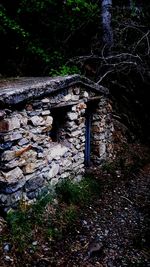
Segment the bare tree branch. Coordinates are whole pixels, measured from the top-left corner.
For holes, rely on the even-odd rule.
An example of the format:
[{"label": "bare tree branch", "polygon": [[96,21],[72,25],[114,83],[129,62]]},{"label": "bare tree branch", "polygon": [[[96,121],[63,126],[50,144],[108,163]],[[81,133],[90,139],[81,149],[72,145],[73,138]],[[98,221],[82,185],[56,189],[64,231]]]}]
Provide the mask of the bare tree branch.
[{"label": "bare tree branch", "polygon": [[147,32],[147,33],[142,36],[142,37],[137,43],[135,47],[135,49],[136,49],[143,39],[146,38],[147,42],[147,54],[144,55],[149,55],[150,53],[150,44],[148,36],[150,33],[150,31]]},{"label": "bare tree branch", "polygon": [[110,70],[106,72],[97,82],[97,84],[100,84],[103,79],[110,73],[114,72],[114,70]]}]

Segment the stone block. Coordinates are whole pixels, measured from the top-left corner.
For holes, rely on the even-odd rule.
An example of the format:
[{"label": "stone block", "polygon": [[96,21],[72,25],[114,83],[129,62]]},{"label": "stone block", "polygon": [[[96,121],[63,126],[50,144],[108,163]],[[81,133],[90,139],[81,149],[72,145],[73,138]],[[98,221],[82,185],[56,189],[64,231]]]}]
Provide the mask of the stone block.
[{"label": "stone block", "polygon": [[16,158],[12,160],[5,164],[5,166],[7,169],[11,169],[17,167],[17,166],[20,167],[24,166],[26,163],[27,162],[23,159],[20,159]]},{"label": "stone block", "polygon": [[4,141],[7,141],[5,142],[9,141],[13,141],[22,139],[22,134],[18,132],[12,132],[12,134],[8,134],[4,136]]},{"label": "stone block", "polygon": [[1,195],[0,193],[0,204],[3,205],[7,205],[8,196],[7,195],[2,193]]},{"label": "stone block", "polygon": [[41,112],[41,114],[42,116],[46,116],[50,114],[50,110],[45,110]]},{"label": "stone block", "polygon": [[29,140],[25,138],[21,138],[21,140],[19,140],[18,145],[22,146],[28,144],[29,142]]},{"label": "stone block", "polygon": [[30,120],[34,126],[40,126],[45,125],[45,123],[43,117],[35,115],[36,116],[31,117]]},{"label": "stone block", "polygon": [[36,163],[30,162],[26,164],[23,169],[23,173],[25,174],[29,174],[33,173],[36,169]]},{"label": "stone block", "polygon": [[49,103],[50,101],[50,99],[49,98],[45,98],[40,101],[43,103]]},{"label": "stone block", "polygon": [[[41,133],[46,133],[51,131],[52,127],[52,125],[49,125],[51,126],[41,127]],[[49,140],[50,142],[50,137]]]},{"label": "stone block", "polygon": [[106,144],[105,143],[101,143],[99,147],[100,155],[100,157],[104,155],[106,152]]},{"label": "stone block", "polygon": [[18,157],[22,156],[23,158],[23,155],[25,159],[27,159],[25,155],[27,154],[31,154],[32,153],[33,155],[32,151],[28,153],[27,152],[31,150],[32,147],[29,143],[29,145],[24,147],[20,149],[17,149],[15,152],[15,156]]},{"label": "stone block", "polygon": [[19,129],[20,127],[20,121],[17,116],[15,116],[9,119],[7,119],[9,126],[9,131],[13,131],[15,129]]},{"label": "stone block", "polygon": [[66,158],[64,159],[62,159],[60,163],[60,165],[65,167],[66,168],[70,166],[71,166],[72,162],[72,161],[71,157],[70,159]]},{"label": "stone block", "polygon": [[72,137],[77,137],[82,135],[82,131],[80,130],[75,130],[77,131],[73,131],[71,134]]},{"label": "stone block", "polygon": [[27,116],[22,116],[20,120],[20,123],[22,127],[27,127],[28,121],[28,120]]},{"label": "stone block", "polygon": [[77,110],[77,105],[74,105],[71,107],[71,111],[76,112]]},{"label": "stone block", "polygon": [[41,173],[40,175],[33,178],[29,180],[28,181],[25,186],[25,190],[28,192],[30,191],[34,191],[41,187],[42,187],[42,186],[44,183],[44,179]]},{"label": "stone block", "polygon": [[9,122],[5,120],[0,120],[0,131],[1,133],[5,133],[5,132],[9,131]]},{"label": "stone block", "polygon": [[72,98],[72,94],[68,94],[63,97],[63,101],[65,101],[66,102],[71,100]]},{"label": "stone block", "polygon": [[0,192],[1,193],[7,194],[5,195],[11,194],[17,191],[23,187],[26,181],[24,176],[23,179],[19,180],[19,182],[12,183],[8,184],[10,183],[1,183]]},{"label": "stone block", "polygon": [[68,178],[70,176],[70,172],[64,172],[63,175],[62,173],[60,178],[63,179]]},{"label": "stone block", "polygon": [[3,153],[1,157],[1,160],[4,161],[9,161],[15,158],[16,156],[15,151],[7,151],[3,152]]},{"label": "stone block", "polygon": [[16,191],[18,192],[13,193],[10,195],[0,194],[0,203],[2,207],[5,207],[5,211],[7,212],[9,210],[10,206],[16,208],[17,204],[18,201],[21,200],[22,196],[22,192],[20,191]]},{"label": "stone block", "polygon": [[95,114],[94,113],[92,120],[94,121],[98,121],[98,124],[101,119],[101,115]]},{"label": "stone block", "polygon": [[16,153],[16,155],[21,156],[21,159],[23,159],[27,162],[35,162],[36,160],[37,154],[38,153],[30,148],[27,150],[22,151],[24,150],[22,149],[18,150]]},{"label": "stone block", "polygon": [[78,161],[73,163],[72,166],[72,170],[73,168],[75,172],[76,170],[76,168],[82,164],[84,163],[84,159],[79,159]]},{"label": "stone block", "polygon": [[27,192],[27,197],[31,200],[36,199],[38,196],[39,195],[38,192],[34,191],[33,192],[31,191],[29,192]]},{"label": "stone block", "polygon": [[59,178],[57,177],[52,179],[51,178],[50,184],[53,188],[59,181]]},{"label": "stone block", "polygon": [[18,167],[15,168],[8,172],[1,172],[0,180],[1,182],[12,183],[16,183],[21,179],[23,178],[23,174],[22,170]]},{"label": "stone block", "polygon": [[48,179],[52,179],[53,178],[58,174],[59,170],[59,165],[55,163],[52,163],[50,170],[48,174]]},{"label": "stone block", "polygon": [[78,101],[79,99],[79,95],[72,95],[71,100],[74,101]]},{"label": "stone block", "polygon": [[53,146],[49,149],[47,157],[48,161],[50,161],[50,162],[54,159],[58,159],[63,156],[65,155],[65,154],[69,149],[70,148],[60,145],[62,144],[58,144]]},{"label": "stone block", "polygon": [[0,110],[0,120],[3,120],[6,115],[6,112],[4,110]]},{"label": "stone block", "polygon": [[87,106],[84,102],[79,103],[77,106],[77,110],[79,111],[84,110],[88,107]]},{"label": "stone block", "polygon": [[89,93],[86,91],[84,91],[83,96],[83,97],[88,98],[89,97]]},{"label": "stone block", "polygon": [[77,123],[78,125],[83,124],[85,125],[85,117],[80,117],[79,119],[78,117]]},{"label": "stone block", "polygon": [[45,120],[45,126],[47,126],[47,127],[52,125],[53,121],[53,118],[51,116],[47,116]]},{"label": "stone block", "polygon": [[80,88],[79,87],[75,87],[73,90],[74,94],[78,95],[79,93],[80,95]]},{"label": "stone block", "polygon": [[72,121],[77,119],[78,118],[78,114],[74,112],[68,112],[67,117],[68,115],[69,120],[71,120]]},{"label": "stone block", "polygon": [[27,160],[31,162],[27,162],[25,166],[23,168],[23,173],[26,174],[30,174],[34,172],[34,171],[38,169],[41,170],[46,166],[46,161],[44,160],[39,160],[35,159],[37,160],[33,159],[35,160],[31,159],[29,159]]}]

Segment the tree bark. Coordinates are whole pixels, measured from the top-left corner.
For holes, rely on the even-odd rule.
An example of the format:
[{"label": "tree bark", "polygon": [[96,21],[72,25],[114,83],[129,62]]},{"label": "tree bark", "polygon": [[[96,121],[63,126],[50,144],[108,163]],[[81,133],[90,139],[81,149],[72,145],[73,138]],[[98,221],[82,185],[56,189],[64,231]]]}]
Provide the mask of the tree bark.
[{"label": "tree bark", "polygon": [[105,44],[107,48],[110,52],[110,50],[113,44],[113,31],[111,25],[111,12],[112,4],[112,0],[102,0],[101,9],[102,7],[102,14],[101,12],[102,20],[103,36],[103,40],[104,46]]}]

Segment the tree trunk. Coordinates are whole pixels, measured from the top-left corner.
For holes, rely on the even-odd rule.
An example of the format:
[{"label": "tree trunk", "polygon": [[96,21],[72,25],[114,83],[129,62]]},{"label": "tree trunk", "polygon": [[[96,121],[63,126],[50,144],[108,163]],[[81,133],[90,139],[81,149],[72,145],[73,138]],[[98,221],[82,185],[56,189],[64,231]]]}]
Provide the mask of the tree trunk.
[{"label": "tree trunk", "polygon": [[102,10],[101,17],[102,15],[102,20],[103,36],[103,40],[104,46],[105,44],[107,48],[110,52],[110,50],[113,44],[113,33],[111,25],[111,12],[112,4],[112,0],[102,0],[102,5],[101,3]]},{"label": "tree trunk", "polygon": [[134,4],[133,0],[129,0],[129,5],[130,9],[132,9],[134,5]]}]

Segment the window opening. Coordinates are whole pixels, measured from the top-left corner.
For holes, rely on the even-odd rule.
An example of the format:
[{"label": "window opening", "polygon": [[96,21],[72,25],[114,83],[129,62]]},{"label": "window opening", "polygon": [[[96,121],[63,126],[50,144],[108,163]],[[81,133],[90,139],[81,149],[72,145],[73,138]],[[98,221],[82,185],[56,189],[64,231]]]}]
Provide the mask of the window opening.
[{"label": "window opening", "polygon": [[54,108],[51,110],[51,114],[53,118],[53,120],[52,129],[50,133],[50,137],[51,137],[53,142],[63,142],[66,138],[66,124],[67,120],[66,115],[67,115],[68,107],[63,107],[59,108]]}]

